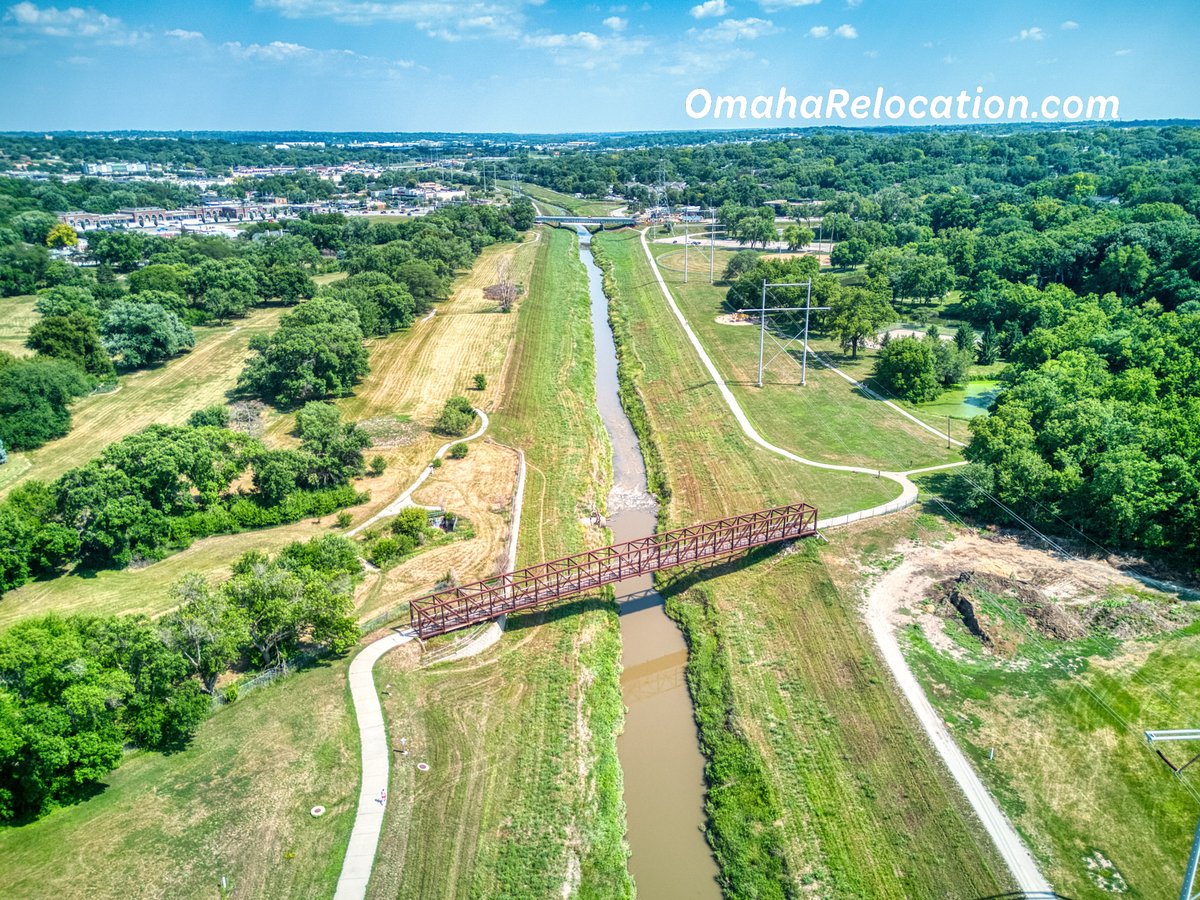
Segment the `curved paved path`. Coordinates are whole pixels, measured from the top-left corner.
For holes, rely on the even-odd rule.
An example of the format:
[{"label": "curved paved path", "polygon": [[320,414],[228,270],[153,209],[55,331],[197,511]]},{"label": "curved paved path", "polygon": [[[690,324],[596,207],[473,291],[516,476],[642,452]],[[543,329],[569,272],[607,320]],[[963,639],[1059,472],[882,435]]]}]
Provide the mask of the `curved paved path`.
[{"label": "curved paved path", "polygon": [[[373,666],[385,653],[414,639],[416,635],[410,628],[391,632],[364,647],[351,661],[348,672],[351,695],[360,736],[362,776],[357,813],[334,896],[336,900],[360,900],[364,898],[372,871],[385,811],[391,751],[382,710],[373,677]],[[351,536],[381,518],[395,513],[410,503],[412,494],[434,471],[429,465],[407,490],[385,508],[346,534]],[[488,416],[481,410],[475,409],[481,420],[480,429],[461,441],[474,440],[484,434],[489,424]],[[439,459],[456,441],[445,444],[434,457]]]},{"label": "curved paved path", "polygon": [[[885,620],[871,614],[868,618],[872,633],[884,659],[931,743],[939,753],[977,815],[1012,874],[1020,890],[1028,895],[1054,896],[1020,836],[996,803],[948,732],[907,664],[894,634]],[[918,491],[908,475],[965,464],[957,463],[903,472],[886,472],[854,466],[836,465],[810,460],[768,442],[755,430],[687,321],[664,280],[649,247],[644,229],[641,234],[642,246],[663,295],[743,431],[755,443],[776,454],[802,464],[822,469],[863,473],[887,478],[901,485],[901,495],[895,501],[855,513],[819,521],[817,527],[829,527],[898,510],[915,502]],[[875,395],[887,405],[941,437],[947,437],[889,401]],[[820,362],[857,386],[862,386],[854,378],[814,355]]]},{"label": "curved paved path", "polygon": [[[407,506],[414,505],[411,500],[412,495],[435,470],[432,464],[425,468],[414,482],[398,497],[374,515],[345,533],[345,537],[352,537],[381,519],[394,515]],[[435,460],[442,458],[454,444],[475,440],[485,433],[490,423],[487,414],[475,407],[474,412],[480,417],[481,423],[477,431],[466,437],[449,442],[441,446],[434,455]]]}]

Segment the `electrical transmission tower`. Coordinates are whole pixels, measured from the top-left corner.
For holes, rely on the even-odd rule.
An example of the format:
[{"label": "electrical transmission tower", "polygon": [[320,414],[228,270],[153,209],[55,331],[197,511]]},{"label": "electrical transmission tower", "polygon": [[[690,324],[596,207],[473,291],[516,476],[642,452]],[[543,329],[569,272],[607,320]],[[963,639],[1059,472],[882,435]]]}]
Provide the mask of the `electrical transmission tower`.
[{"label": "electrical transmission tower", "polygon": [[[1155,745],[1167,742],[1200,742],[1200,729],[1146,731],[1145,736],[1148,744],[1168,766],[1177,777],[1193,764],[1200,760],[1199,752],[1181,766],[1177,766]],[[1197,900],[1200,896],[1195,887],[1197,870],[1200,865],[1200,820],[1199,818],[1191,848],[1182,886],[1179,895],[1180,900]]]},{"label": "electrical transmission tower", "polygon": [[[812,281],[810,279],[804,282],[784,283],[771,283],[764,280],[762,284],[761,305],[758,309],[751,308],[737,310],[742,314],[758,312],[760,317],[760,336],[757,386],[761,388],[763,384],[764,360],[764,353],[767,313],[790,312],[804,312],[802,371],[801,386],[806,385],[806,379],[810,317],[811,311],[825,311],[830,307],[812,307],[811,302],[811,293]],[[778,287],[806,287],[806,305],[802,307],[766,307],[768,289]],[[793,336],[776,354],[772,361],[787,349],[799,336]]]}]

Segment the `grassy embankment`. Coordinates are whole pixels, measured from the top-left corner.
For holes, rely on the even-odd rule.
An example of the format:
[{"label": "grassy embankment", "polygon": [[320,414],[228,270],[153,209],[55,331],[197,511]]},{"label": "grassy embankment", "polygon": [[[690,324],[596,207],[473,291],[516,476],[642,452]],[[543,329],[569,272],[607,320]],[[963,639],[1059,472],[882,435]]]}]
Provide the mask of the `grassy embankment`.
[{"label": "grassy embankment", "polygon": [[598,216],[607,216],[617,209],[625,205],[624,201],[608,201],[574,197],[539,185],[528,183],[521,183],[519,187],[521,191],[539,203],[547,215]]},{"label": "grassy embankment", "polygon": [[[1196,798],[1143,743],[1143,730],[1194,727],[1194,709],[1185,700],[1200,695],[1200,624],[1150,637],[1117,641],[1095,634],[1068,641],[1054,640],[1032,631],[1013,598],[974,590],[992,629],[1003,632],[1017,644],[1011,655],[986,651],[958,620],[946,625],[959,657],[935,647],[916,626],[906,634],[905,650],[927,693],[1001,805],[1027,839],[1051,883],[1063,895],[1083,897],[1114,893],[1165,900],[1176,895],[1199,809]],[[1113,588],[1101,601],[1116,620],[1128,613],[1128,604],[1145,598]],[[1182,744],[1162,747],[1179,766],[1195,751]],[[1193,789],[1200,789],[1200,779],[1185,775]]]},{"label": "grassy embankment", "polygon": [[[856,609],[857,597],[834,582],[827,559],[836,559],[842,537],[834,532],[830,547],[813,542],[786,556],[769,550],[718,568],[680,576],[662,585],[671,613],[684,625],[691,647],[688,676],[708,762],[710,836],[731,892],[740,896],[791,896],[810,891],[837,897],[939,897],[997,894],[1010,887],[1006,871],[890,681]],[[658,290],[635,233],[599,235],[596,243],[612,264],[616,306],[627,322],[633,362],[672,491],[666,519],[676,524],[796,499],[812,500],[826,514],[867,507],[894,494],[871,477],[819,472],[770,455],[746,441],[713,387]],[[815,452],[799,409],[783,429],[765,435],[802,454]],[[881,415],[879,427],[889,441],[895,433]],[[770,878],[775,859],[780,878]]]},{"label": "grassy embankment", "polygon": [[[800,341],[792,342],[789,352],[779,352],[779,344],[769,336],[765,343],[764,388],[757,387],[759,329],[750,325],[720,324],[716,318],[728,312],[723,303],[729,286],[722,283],[710,285],[696,254],[689,262],[689,282],[683,283],[683,251],[675,246],[650,243],[661,271],[689,322],[756,428],[769,440],[817,461],[867,466],[889,470],[905,470],[954,461],[961,458],[934,435],[860,391],[833,372],[809,360],[806,386],[801,390]],[[721,272],[730,253],[717,252],[717,273]]]},{"label": "grassy embankment", "polygon": [[[615,743],[622,715],[618,676],[619,632],[614,608],[595,597],[578,600],[544,616],[510,617],[505,638],[482,657],[420,670],[402,653],[383,658],[377,670],[393,742],[406,736],[413,753],[394,757],[390,806],[370,894],[380,897],[559,897],[564,888],[583,897],[611,898],[629,895],[620,773]],[[604,542],[603,536],[578,524],[581,513],[603,500],[607,482],[607,443],[594,405],[594,362],[586,285],[573,234],[550,229],[543,234],[529,288],[516,313],[517,338],[503,378],[503,395],[492,424],[497,440],[525,449],[528,471],[520,541],[520,563],[527,564]],[[429,762],[429,772],[416,771],[417,761]]]}]

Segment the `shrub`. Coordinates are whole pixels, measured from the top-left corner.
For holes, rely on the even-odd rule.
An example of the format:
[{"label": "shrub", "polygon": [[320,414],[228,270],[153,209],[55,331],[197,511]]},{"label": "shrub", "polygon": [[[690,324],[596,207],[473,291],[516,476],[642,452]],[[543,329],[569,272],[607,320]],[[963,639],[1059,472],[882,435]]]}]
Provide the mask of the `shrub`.
[{"label": "shrub", "polygon": [[352,516],[348,511],[343,511],[338,514],[335,520],[335,524],[337,528],[342,529],[348,528],[352,520]]},{"label": "shrub", "polygon": [[468,444],[460,442],[453,445],[450,449],[448,454],[451,459],[463,459],[468,455],[469,449]]},{"label": "shrub", "polygon": [[475,412],[469,400],[461,396],[456,396],[447,400],[440,415],[433,427],[433,431],[446,436],[459,437],[468,433],[475,420]]},{"label": "shrub", "polygon": [[443,463],[442,459],[436,458],[431,462],[430,467],[434,469],[437,469],[441,467]]},{"label": "shrub", "polygon": [[230,415],[228,410],[223,404],[214,404],[191,414],[187,422],[190,427],[201,427],[210,426],[222,428],[228,428],[230,421]]},{"label": "shrub", "polygon": [[370,474],[377,476],[383,473],[387,467],[387,461],[384,456],[377,454],[370,461]]},{"label": "shrub", "polygon": [[478,391],[482,391],[486,389],[487,381],[485,374],[475,374],[473,378],[473,388]]},{"label": "shrub", "polygon": [[407,536],[417,543],[421,543],[429,530],[428,515],[424,510],[418,507],[405,507],[392,522],[390,527],[394,534]]}]

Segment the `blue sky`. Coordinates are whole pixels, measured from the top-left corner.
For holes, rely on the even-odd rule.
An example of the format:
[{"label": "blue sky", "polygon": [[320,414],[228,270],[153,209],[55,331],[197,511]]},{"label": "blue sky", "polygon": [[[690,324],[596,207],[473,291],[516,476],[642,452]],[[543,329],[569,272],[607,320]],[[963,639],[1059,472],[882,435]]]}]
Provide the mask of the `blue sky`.
[{"label": "blue sky", "polygon": [[688,3],[594,3],[554,0],[96,0],[94,5],[0,0],[0,129],[238,129],[526,131],[665,129],[696,127],[684,113],[684,97],[697,86],[717,94],[822,93],[832,87],[908,94],[955,93],[982,85],[989,94],[1119,95],[1122,119],[1200,116],[1199,2],[1187,0],[1147,3],[1074,0],[927,0],[704,0]]}]

